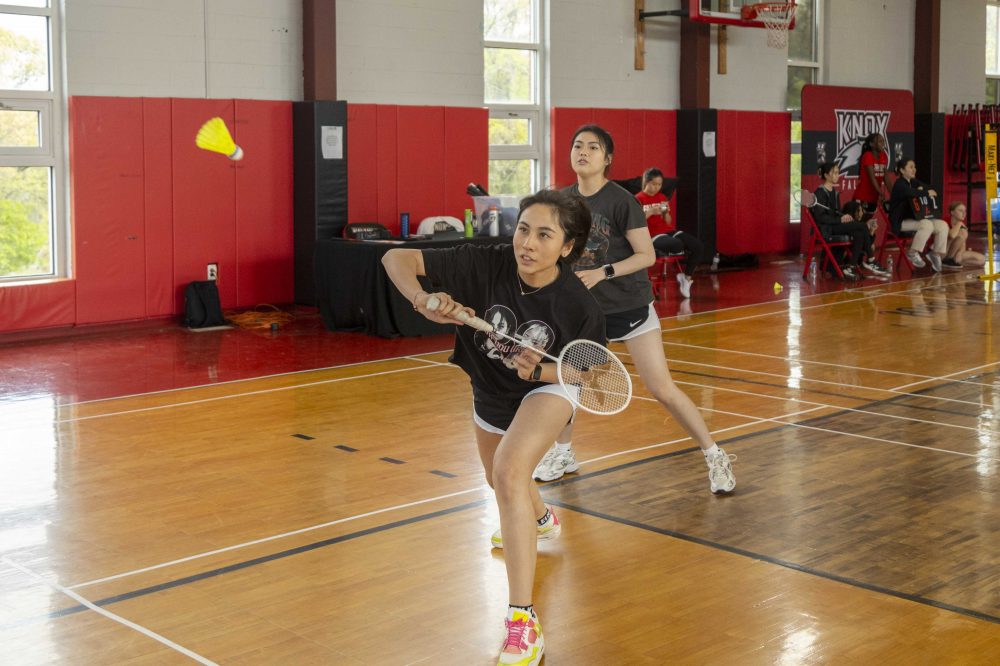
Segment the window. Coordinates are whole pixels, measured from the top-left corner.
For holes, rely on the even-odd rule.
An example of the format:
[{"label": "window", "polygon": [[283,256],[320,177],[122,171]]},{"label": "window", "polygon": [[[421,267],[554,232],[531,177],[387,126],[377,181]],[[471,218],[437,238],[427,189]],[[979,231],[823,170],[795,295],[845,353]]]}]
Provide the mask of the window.
[{"label": "window", "polygon": [[[820,0],[798,0],[796,7],[795,26],[788,34],[788,81],[786,95],[786,107],[792,112],[791,139],[790,192],[794,192],[801,188],[801,90],[807,84],[819,82],[822,68],[820,57],[822,51],[821,32],[819,28]],[[789,204],[790,219],[794,224],[800,220],[800,206],[790,197]]]},{"label": "window", "polygon": [[986,85],[985,104],[1000,104],[1000,52],[998,52],[998,44],[1000,40],[1000,7],[995,0],[988,3],[986,7],[986,45],[985,62]]},{"label": "window", "polygon": [[541,0],[484,0],[484,101],[489,109],[489,189],[491,194],[523,195],[539,190],[543,164],[543,65]]},{"label": "window", "polygon": [[61,36],[58,11],[48,0],[0,0],[0,280],[18,280],[66,274],[65,225],[56,224],[63,216],[65,197],[62,182],[62,97],[58,89],[61,80],[59,47]]}]

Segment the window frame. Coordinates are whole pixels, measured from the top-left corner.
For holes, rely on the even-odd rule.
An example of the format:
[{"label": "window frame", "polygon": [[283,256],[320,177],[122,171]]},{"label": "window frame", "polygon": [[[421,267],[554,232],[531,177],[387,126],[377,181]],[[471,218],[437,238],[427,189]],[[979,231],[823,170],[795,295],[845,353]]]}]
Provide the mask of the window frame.
[{"label": "window frame", "polygon": [[[813,0],[813,59],[787,58],[786,69],[794,67],[814,70],[812,79],[814,83],[821,83],[824,72],[824,34],[823,27],[825,23],[821,19],[824,8],[823,0]],[[801,208],[790,200],[789,213],[789,224],[801,224]],[[797,121],[800,125],[800,136],[801,134],[801,100],[798,108],[787,108],[791,115],[789,131],[791,136],[791,128]],[[790,144],[790,160],[798,154],[801,166],[801,140]],[[791,177],[799,176],[799,183],[801,187],[801,167],[798,174],[791,173]],[[786,87],[786,101],[789,92]]]},{"label": "window frame", "polygon": [[[529,145],[488,145],[488,162],[531,160],[531,192],[516,193],[526,195],[541,189],[543,174],[547,172],[548,155],[545,149],[546,138],[548,134],[548,119],[545,111],[548,107],[548,74],[547,33],[549,0],[531,0],[533,25],[532,29],[533,41],[518,42],[487,40],[483,34],[483,46],[484,62],[486,49],[505,49],[534,52],[534,70],[532,74],[532,103],[505,103],[485,102],[485,80],[486,74],[484,66],[484,88],[483,99],[490,119],[526,119],[530,122]],[[494,187],[492,183],[489,188],[492,195]]]},{"label": "window frame", "polygon": [[66,277],[70,274],[68,191],[69,187],[66,176],[67,138],[68,134],[64,74],[64,35],[60,1],[49,0],[44,8],[4,4],[0,1],[0,14],[17,14],[31,16],[41,16],[47,18],[48,36],[49,90],[0,90],[0,105],[8,109],[38,111],[41,146],[32,148],[0,146],[0,167],[49,167],[49,238],[51,257],[50,272],[24,276],[0,276],[0,284],[24,282]]}]

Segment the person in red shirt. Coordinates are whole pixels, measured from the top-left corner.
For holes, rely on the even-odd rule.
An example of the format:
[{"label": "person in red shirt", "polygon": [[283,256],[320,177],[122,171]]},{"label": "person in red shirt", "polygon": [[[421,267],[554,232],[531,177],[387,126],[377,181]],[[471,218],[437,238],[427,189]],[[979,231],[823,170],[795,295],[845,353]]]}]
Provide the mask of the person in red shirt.
[{"label": "person in red shirt", "polygon": [[[877,219],[872,215],[878,206],[882,206],[886,199],[885,192],[885,175],[888,165],[888,157],[885,138],[882,134],[875,132],[867,136],[864,141],[862,158],[860,163],[858,184],[854,192],[854,200],[859,201],[864,205],[870,232],[873,236],[877,236]],[[886,271],[875,260],[875,247],[872,243],[868,257],[863,266],[870,272],[878,274]]]},{"label": "person in red shirt", "polygon": [[703,252],[703,245],[699,239],[692,234],[677,230],[672,218],[668,201],[662,190],[664,178],[662,172],[657,168],[653,167],[646,170],[643,175],[642,190],[635,196],[643,208],[654,249],[658,255],[685,254],[684,272],[677,275],[681,294],[686,299],[690,297],[690,290],[693,279],[693,274],[698,265]]}]

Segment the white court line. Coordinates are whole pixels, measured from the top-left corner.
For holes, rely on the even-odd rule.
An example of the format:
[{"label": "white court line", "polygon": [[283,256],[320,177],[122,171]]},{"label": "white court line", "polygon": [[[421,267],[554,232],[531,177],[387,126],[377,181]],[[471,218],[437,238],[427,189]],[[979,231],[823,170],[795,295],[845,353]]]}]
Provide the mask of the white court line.
[{"label": "white court line", "polygon": [[282,387],[277,387],[181,402],[92,415],[52,420],[54,424],[68,423],[161,410],[245,397],[292,390],[379,376],[426,369],[433,367],[448,364],[433,364],[378,372],[348,377],[344,377]]},{"label": "white court line", "polygon": [[[929,380],[942,378],[919,373],[872,368],[811,360],[737,350],[711,347],[682,343],[663,341],[663,344],[668,345],[726,353],[759,357],[796,363],[827,366],[857,370],[867,372],[898,375],[913,377],[919,377]],[[954,380],[961,383],[982,386],[993,386],[993,384],[963,380]],[[958,371],[944,377],[951,377],[964,371]],[[973,370],[988,366],[979,366]],[[915,382],[912,384],[918,384],[923,382]],[[894,390],[899,390],[899,386]]]},{"label": "white court line", "polygon": [[87,608],[136,631],[186,656],[195,661],[208,666],[218,666],[216,663],[168,639],[161,635],[94,604],[69,589],[54,582],[50,581],[3,556],[0,560],[30,577],[73,599]]},{"label": "white court line", "polygon": [[[944,381],[955,375],[967,372],[971,372],[998,365],[1000,365],[1000,362],[992,362],[986,364],[974,367],[966,370],[962,370],[938,377],[929,377],[922,380],[895,387],[890,390],[898,391],[913,386],[933,381]],[[996,384],[974,383],[986,387],[994,387]],[[973,384],[973,382],[964,382],[960,380],[951,380],[957,383]]]},{"label": "white court line", "polygon": [[[888,393],[926,399],[958,403],[980,407],[989,406],[982,402],[974,402],[949,398],[867,386],[856,384],[847,384],[803,377],[799,378],[793,378],[786,375],[746,369],[702,363],[674,358],[669,360],[669,364],[674,365],[680,363],[701,367],[760,375],[787,380],[794,379],[801,382],[808,382],[832,385],[843,388],[849,388]],[[724,380],[739,381],[739,377],[725,377],[719,376],[717,379]],[[797,388],[788,386],[792,390],[810,391],[808,388]],[[620,356],[630,356],[629,352],[615,352]]]},{"label": "white court line", "polygon": [[[891,414],[841,406],[789,397],[776,396],[748,391],[718,387],[692,382],[682,381],[674,379],[675,384],[690,386],[707,389],[714,391],[731,392],[761,398],[793,402],[841,411],[845,411],[919,423],[981,432],[982,427],[965,426]],[[848,398],[866,402],[863,398]]]},{"label": "white court line", "polygon": [[251,546],[281,539],[368,517],[467,494],[483,490],[482,486],[465,490],[375,510],[323,523],[222,548],[189,556],[158,564],[73,585],[67,589],[78,589],[151,571]]},{"label": "white court line", "polygon": [[[815,305],[799,306],[796,311],[801,312],[816,309],[856,303],[866,300],[871,300],[888,297],[901,296],[915,292],[919,293],[924,287],[916,287],[911,289],[881,293],[827,303],[823,303]],[[725,324],[777,315],[782,315],[790,313],[791,309],[790,305],[780,310],[735,318],[675,327],[664,329],[662,333],[671,333],[709,326]],[[812,294],[808,296],[824,296],[833,293],[849,293],[854,294],[862,292],[827,292],[823,294]],[[779,301],[784,304],[788,301]],[[877,288],[880,285],[872,285]]]}]

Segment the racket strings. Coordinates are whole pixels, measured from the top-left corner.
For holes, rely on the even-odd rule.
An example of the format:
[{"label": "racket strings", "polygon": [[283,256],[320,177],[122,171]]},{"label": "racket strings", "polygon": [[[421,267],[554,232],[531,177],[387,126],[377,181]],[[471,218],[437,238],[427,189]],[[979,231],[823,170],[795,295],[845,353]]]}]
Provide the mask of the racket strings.
[{"label": "racket strings", "polygon": [[620,361],[600,345],[579,343],[567,348],[562,355],[562,378],[565,383],[578,389],[578,400],[581,407],[599,413],[614,413],[624,408],[631,399],[631,381],[625,368]]}]

